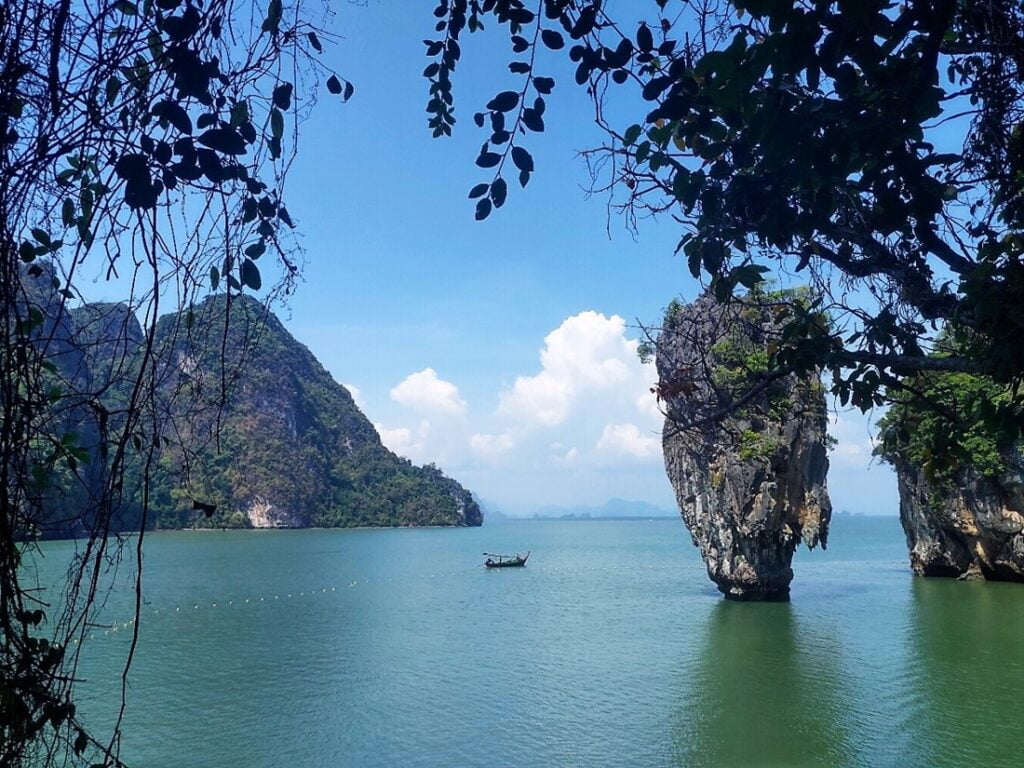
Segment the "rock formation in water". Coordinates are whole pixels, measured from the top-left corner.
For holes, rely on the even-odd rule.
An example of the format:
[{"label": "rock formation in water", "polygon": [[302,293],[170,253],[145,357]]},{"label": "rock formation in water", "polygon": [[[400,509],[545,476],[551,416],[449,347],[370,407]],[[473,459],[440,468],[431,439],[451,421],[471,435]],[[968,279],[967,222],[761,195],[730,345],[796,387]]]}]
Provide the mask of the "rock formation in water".
[{"label": "rock formation in water", "polygon": [[[151,353],[157,357],[157,408],[141,423],[162,425],[151,479],[148,527],[234,526],[247,527],[481,525],[483,515],[468,491],[432,465],[419,467],[389,451],[350,395],[260,302],[240,296],[232,298],[229,323],[225,324],[225,297],[221,294],[179,315],[167,315],[158,321]],[[81,393],[82,406],[65,407],[57,432],[73,432],[92,458],[77,469],[78,478],[63,484],[73,491],[42,502],[53,511],[41,515],[40,536],[73,535],[81,526],[73,511],[85,508],[106,463],[100,454],[96,413],[102,409],[112,429],[117,427],[146,337],[130,308],[121,304],[88,304],[69,310],[53,286],[52,269],[41,274],[25,276],[27,300],[44,314],[40,340],[68,392]],[[154,436],[139,433],[125,473],[124,488],[128,502],[116,519],[116,527],[131,529],[139,526],[140,446],[148,445]]]},{"label": "rock formation in water", "polygon": [[[810,548],[826,544],[832,508],[825,483],[828,466],[825,398],[819,377],[801,378],[791,375],[774,380],[765,378],[769,347],[777,337],[776,313],[788,302],[802,300],[788,291],[771,297],[754,296],[722,305],[706,294],[688,306],[672,303],[657,341],[658,395],[667,414],[662,438],[666,469],[694,544],[700,549],[711,579],[727,598],[739,600],[788,600],[793,553],[801,539]],[[722,417],[727,405],[761,381],[762,391]]]},{"label": "rock formation in water", "polygon": [[[920,575],[1024,581],[1024,451],[1017,437],[1002,433],[995,422],[983,418],[983,413],[999,402],[1005,388],[985,378],[959,373],[919,373],[910,384],[921,397],[900,394],[880,423],[878,454],[896,469],[900,502],[900,517],[907,539],[912,571]],[[956,345],[950,334],[941,336],[940,347]],[[948,414],[959,414],[959,421],[950,422]]]},{"label": "rock formation in water", "polygon": [[912,570],[920,575],[1024,581],[1024,471],[1020,454],[1016,452],[1009,458],[1014,462],[997,477],[986,477],[973,468],[961,469],[948,479],[930,481],[922,468],[899,458],[894,462],[897,473],[900,502],[900,517],[907,539]]}]

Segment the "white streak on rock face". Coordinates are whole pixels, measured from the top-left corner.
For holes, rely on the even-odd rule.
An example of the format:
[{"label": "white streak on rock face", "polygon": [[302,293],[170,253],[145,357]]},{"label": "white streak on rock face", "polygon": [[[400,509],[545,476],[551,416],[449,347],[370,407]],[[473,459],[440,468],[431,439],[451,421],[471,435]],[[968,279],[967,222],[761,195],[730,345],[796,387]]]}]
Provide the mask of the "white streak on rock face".
[{"label": "white streak on rock face", "polygon": [[246,510],[246,514],[253,528],[284,528],[301,527],[303,523],[301,519],[290,511],[276,506],[269,501],[260,496],[255,496]]},{"label": "white streak on rock face", "polygon": [[[810,548],[826,544],[832,508],[825,481],[829,464],[826,446],[827,416],[824,393],[817,376],[810,380],[789,377],[779,381],[770,395],[763,395],[730,417],[679,433],[673,420],[692,420],[694,416],[715,410],[716,396],[705,372],[717,366],[715,345],[738,327],[740,307],[722,305],[704,296],[667,320],[658,342],[657,361],[660,388],[668,416],[662,436],[666,470],[694,544],[701,550],[710,578],[727,598],[742,600],[787,600],[793,573],[789,564],[800,540]],[[758,335],[758,327],[770,328],[772,316],[763,310],[747,310],[743,327]]]}]

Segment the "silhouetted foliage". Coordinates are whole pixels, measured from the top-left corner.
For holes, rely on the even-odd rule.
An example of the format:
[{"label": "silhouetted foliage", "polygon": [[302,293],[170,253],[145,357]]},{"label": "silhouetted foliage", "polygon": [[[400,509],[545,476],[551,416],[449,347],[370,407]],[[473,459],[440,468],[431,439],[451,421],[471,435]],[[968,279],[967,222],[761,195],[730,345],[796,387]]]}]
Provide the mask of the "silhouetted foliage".
[{"label": "silhouetted foliage", "polygon": [[[607,191],[632,226],[640,216],[672,216],[682,229],[677,251],[722,301],[739,286],[751,288],[771,273],[786,279],[799,272],[823,298],[793,315],[769,365],[778,371],[825,368],[837,399],[866,410],[901,392],[902,380],[923,370],[984,374],[1006,388],[1010,397],[993,403],[990,421],[1015,436],[1020,429],[1018,388],[1024,377],[1024,330],[1018,312],[1024,301],[1024,11],[1014,0],[924,0],[897,5],[881,0],[810,2],[795,0],[651,0],[635,19],[639,4],[611,6],[599,0],[442,0],[436,7],[438,39],[427,41],[433,135],[448,135],[455,121],[452,80],[463,34],[494,25],[506,31],[513,54],[508,68],[520,79],[516,90],[500,92],[473,120],[490,133],[476,161],[493,175],[472,190],[480,219],[505,200],[510,157],[526,184],[534,168],[523,142],[543,127],[544,98],[555,86],[543,71],[547,48],[575,64],[575,82],[588,90],[608,142],[586,152],[597,190]],[[971,343],[953,355],[932,355],[938,332],[950,322],[970,332]],[[834,321],[828,335],[809,336],[814,316],[825,310]],[[627,109],[642,105],[633,121],[612,121],[620,89]]]},{"label": "silhouetted foliage", "polygon": [[[296,145],[296,126],[311,106],[319,77],[328,77],[327,90],[348,99],[353,87],[323,67],[321,38],[300,0],[240,3],[229,0],[28,1],[0,6],[0,516],[0,765],[87,761],[118,765],[119,722],[108,737],[87,733],[76,716],[72,684],[78,649],[94,615],[100,573],[125,550],[141,554],[142,533],[150,524],[150,472],[162,451],[173,447],[174,437],[154,405],[165,363],[154,345],[158,314],[187,307],[208,291],[261,291],[267,301],[290,286],[299,269],[288,234],[294,223],[280,191]],[[85,537],[61,595],[49,596],[32,583],[33,538],[63,531]],[[105,281],[126,303],[77,307],[80,287],[89,279]],[[129,549],[107,536],[122,529],[128,513],[140,534]],[[138,478],[129,491],[125,477]]]}]

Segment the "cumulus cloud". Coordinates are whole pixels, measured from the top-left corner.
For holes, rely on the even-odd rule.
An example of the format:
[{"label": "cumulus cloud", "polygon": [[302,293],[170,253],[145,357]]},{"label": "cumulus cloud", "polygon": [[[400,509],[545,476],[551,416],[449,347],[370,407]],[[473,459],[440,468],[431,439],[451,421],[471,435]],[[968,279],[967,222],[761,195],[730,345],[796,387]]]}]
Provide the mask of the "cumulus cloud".
[{"label": "cumulus cloud", "polygon": [[411,374],[389,392],[392,400],[419,412],[426,413],[438,413],[450,415],[465,415],[468,406],[461,397],[457,385],[439,378],[435,370],[429,367],[421,371]]},{"label": "cumulus cloud", "polygon": [[661,443],[655,436],[643,434],[637,425],[630,423],[610,423],[605,425],[601,435],[595,446],[596,450],[602,453],[614,456],[628,456],[640,459],[647,459],[659,456],[661,452]]},{"label": "cumulus cloud", "polygon": [[540,354],[541,371],[533,376],[519,376],[512,387],[501,394],[499,413],[504,416],[549,427],[560,425],[570,416],[581,395],[623,388],[636,383],[637,377],[654,379],[652,367],[642,365],[637,356],[638,341],[625,337],[625,321],[618,315],[607,316],[593,311],[585,311],[567,318],[559,327],[546,336]]},{"label": "cumulus cloud", "polygon": [[429,421],[423,419],[416,428],[401,427],[389,429],[380,424],[374,424],[382,443],[391,451],[415,462],[430,461],[428,445],[428,440],[431,430],[431,425]]},{"label": "cumulus cloud", "polygon": [[514,447],[515,441],[510,433],[505,432],[498,434],[488,434],[478,433],[471,436],[469,442],[471,449],[479,456],[486,459],[492,459],[508,451]]},{"label": "cumulus cloud", "polygon": [[608,498],[671,499],[671,489],[659,464],[661,447],[658,435],[663,419],[651,390],[657,378],[654,366],[639,360],[638,345],[621,317],[587,310],[566,318],[544,337],[535,362],[497,392],[497,406],[491,409],[479,407],[477,391],[467,404],[455,382],[442,380],[432,367],[412,374],[391,390],[392,401],[419,413],[420,427],[411,427],[398,412],[384,420],[398,429],[378,428],[386,446],[416,462],[434,462],[484,496],[513,504],[602,502]]},{"label": "cumulus cloud", "polygon": [[875,439],[865,420],[859,419],[855,420],[834,412],[830,417],[829,434],[838,441],[831,453],[831,458],[834,462],[859,467],[866,467],[872,462]]}]

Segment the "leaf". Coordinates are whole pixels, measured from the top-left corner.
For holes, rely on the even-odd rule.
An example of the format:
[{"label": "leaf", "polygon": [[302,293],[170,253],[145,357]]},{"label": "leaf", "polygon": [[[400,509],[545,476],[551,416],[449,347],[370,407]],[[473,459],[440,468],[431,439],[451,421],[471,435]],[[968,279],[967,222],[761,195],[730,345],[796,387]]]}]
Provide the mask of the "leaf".
[{"label": "leaf", "polygon": [[211,290],[216,291],[219,285],[220,279],[220,274],[218,268],[215,266],[210,266],[210,276]]},{"label": "leaf", "polygon": [[564,47],[565,44],[563,36],[555,30],[542,30],[541,37],[543,42],[550,50],[558,50]]},{"label": "leaf", "polygon": [[354,86],[350,81],[346,81],[345,84],[343,97],[343,101],[347,102],[352,96],[354,92]]},{"label": "leaf", "polygon": [[272,99],[275,105],[280,109],[286,111],[290,108],[293,89],[292,83],[284,83],[274,88]]},{"label": "leaf", "polygon": [[496,209],[502,207],[507,197],[507,185],[504,179],[499,176],[492,184],[490,190],[490,197]]},{"label": "leaf", "polygon": [[487,183],[479,183],[472,188],[468,196],[471,200],[482,196],[487,193],[489,186]]},{"label": "leaf", "polygon": [[316,33],[311,31],[307,34],[307,38],[312,46],[317,52],[322,53],[323,50],[322,45]]},{"label": "leaf", "polygon": [[329,92],[336,95],[341,94],[343,89],[339,78],[335,75],[331,75],[331,77],[327,79],[326,85]]},{"label": "leaf", "polygon": [[107,79],[105,87],[106,102],[108,106],[113,104],[121,88],[121,80],[114,75],[113,75]]},{"label": "leaf", "polygon": [[555,81],[549,77],[535,77],[533,80],[533,84],[537,91],[542,94],[550,94],[554,87]]},{"label": "leaf", "polygon": [[496,153],[483,151],[477,159],[476,163],[479,167],[486,168],[497,166],[501,160],[501,156]]},{"label": "leaf", "polygon": [[242,261],[240,277],[243,284],[255,291],[261,290],[262,282],[260,270],[251,259],[247,258]]},{"label": "leaf", "polygon": [[636,38],[637,42],[637,47],[643,52],[650,52],[653,47],[653,36],[646,24],[641,24],[638,29]]},{"label": "leaf", "polygon": [[232,107],[230,113],[230,123],[233,128],[237,128],[249,120],[249,115],[248,104],[244,99],[235,103]]},{"label": "leaf", "polygon": [[31,232],[33,236],[41,245],[49,247],[51,240],[50,236],[46,231],[39,228],[32,228]]},{"label": "leaf", "polygon": [[492,100],[487,103],[487,109],[500,112],[508,112],[515,108],[519,102],[519,94],[513,91],[504,91],[495,96]]},{"label": "leaf", "polygon": [[492,205],[491,200],[485,197],[477,201],[475,215],[475,220],[480,221],[486,219],[492,211]]},{"label": "leaf", "polygon": [[632,146],[642,133],[642,128],[639,124],[634,124],[627,129],[623,138],[623,142],[625,146]]},{"label": "leaf", "polygon": [[261,241],[258,243],[254,243],[245,249],[245,255],[252,259],[257,259],[265,253],[267,244]]},{"label": "leaf", "polygon": [[267,16],[263,23],[261,28],[263,32],[267,32],[276,35],[279,29],[282,13],[282,0],[270,0],[268,8]]},{"label": "leaf", "polygon": [[243,138],[234,130],[227,128],[214,128],[206,131],[197,137],[198,142],[216,151],[230,155],[244,155],[247,151],[247,146]]},{"label": "leaf", "polygon": [[529,173],[534,170],[533,158],[528,151],[521,147],[514,147],[511,152],[512,159],[518,169],[524,172]]},{"label": "leaf", "polygon": [[276,108],[272,108],[270,118],[272,136],[278,141],[282,139],[284,131],[284,118],[282,112]]},{"label": "leaf", "polygon": [[537,110],[532,108],[528,108],[523,111],[522,119],[527,128],[535,132],[544,132],[544,123],[542,118]]}]

